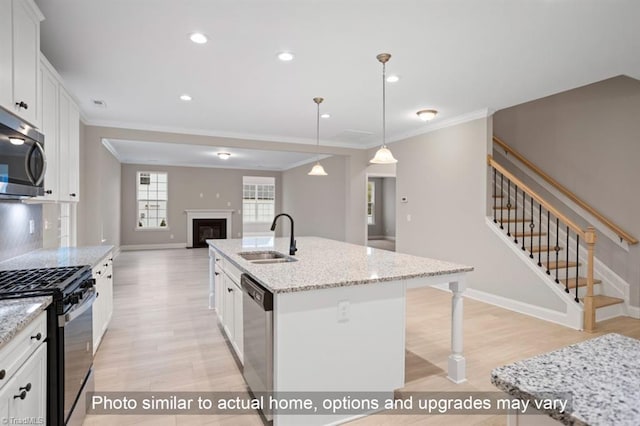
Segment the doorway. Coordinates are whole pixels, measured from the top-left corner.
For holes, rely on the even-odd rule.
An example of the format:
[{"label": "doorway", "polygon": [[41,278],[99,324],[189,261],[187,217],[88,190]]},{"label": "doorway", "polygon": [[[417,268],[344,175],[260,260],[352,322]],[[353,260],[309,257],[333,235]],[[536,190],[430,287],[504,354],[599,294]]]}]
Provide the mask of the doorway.
[{"label": "doorway", "polygon": [[393,171],[379,172],[373,171],[367,172],[367,191],[366,204],[367,226],[366,230],[367,242],[367,246],[391,251],[395,251],[396,241],[396,205],[397,201],[396,192],[396,185],[395,166]]}]

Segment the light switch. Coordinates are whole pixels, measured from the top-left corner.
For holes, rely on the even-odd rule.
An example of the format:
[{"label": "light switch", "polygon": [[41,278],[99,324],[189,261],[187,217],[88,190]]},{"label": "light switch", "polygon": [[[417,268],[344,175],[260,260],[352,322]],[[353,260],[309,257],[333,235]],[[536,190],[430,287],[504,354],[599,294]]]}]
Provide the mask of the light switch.
[{"label": "light switch", "polygon": [[216,198],[220,198],[220,194],[218,193],[216,193]]},{"label": "light switch", "polygon": [[407,214],[406,216],[407,220],[407,222],[411,222],[411,214]]},{"label": "light switch", "polygon": [[204,194],[203,196],[203,193],[201,193],[199,194],[200,198],[203,198]]},{"label": "light switch", "polygon": [[231,206],[231,202],[227,202],[227,206],[230,207]]},{"label": "light switch", "polygon": [[29,222],[29,232],[30,234],[34,234],[35,230],[35,223],[33,219],[30,219]]}]

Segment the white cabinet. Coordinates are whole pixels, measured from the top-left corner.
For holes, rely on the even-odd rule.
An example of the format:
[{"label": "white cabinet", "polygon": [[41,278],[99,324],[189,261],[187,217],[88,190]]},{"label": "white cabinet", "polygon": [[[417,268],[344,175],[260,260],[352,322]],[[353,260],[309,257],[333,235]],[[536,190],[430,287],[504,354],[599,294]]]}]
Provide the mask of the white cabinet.
[{"label": "white cabinet", "polygon": [[46,338],[46,314],[44,311],[0,350],[0,417],[3,421],[25,419],[41,419],[42,423],[46,417],[46,385],[47,381],[46,368],[47,361],[46,354],[47,343],[44,342]]},{"label": "white cabinet", "polygon": [[38,112],[38,93],[40,42],[40,22],[45,18],[32,0],[0,0],[0,50],[0,72],[0,105],[36,127],[40,126],[40,118]]},{"label": "white cabinet", "polygon": [[219,321],[225,333],[241,362],[243,362],[243,322],[242,291],[240,283],[241,272],[233,265],[220,256],[216,250],[210,249],[210,258],[214,260],[209,264],[213,266],[210,270],[210,280],[213,284],[215,291],[215,305]]},{"label": "white cabinet", "polygon": [[96,292],[96,299],[93,306],[93,350],[95,354],[102,339],[108,328],[113,312],[113,274],[112,255],[110,253],[96,265],[95,265],[92,272],[96,282],[95,288]]},{"label": "white cabinet", "polygon": [[45,137],[45,153],[47,160],[47,167],[44,182],[45,195],[37,198],[35,202],[49,201],[54,202],[79,202],[79,162],[80,122],[79,109],[65,89],[58,74],[45,57],[41,55],[40,72],[40,97],[39,108],[42,124],[41,130]]}]

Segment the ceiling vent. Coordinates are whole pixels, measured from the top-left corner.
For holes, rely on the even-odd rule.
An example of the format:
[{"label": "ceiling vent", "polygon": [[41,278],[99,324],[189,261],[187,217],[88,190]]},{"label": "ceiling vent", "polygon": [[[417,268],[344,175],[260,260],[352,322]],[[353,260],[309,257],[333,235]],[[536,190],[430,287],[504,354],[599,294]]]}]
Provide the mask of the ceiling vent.
[{"label": "ceiling vent", "polygon": [[107,106],[105,101],[103,100],[94,99],[92,102],[94,106],[94,107],[99,108],[106,109]]},{"label": "ceiling vent", "polygon": [[349,129],[347,129],[335,135],[330,139],[343,142],[360,143],[369,140],[374,133],[368,131]]}]

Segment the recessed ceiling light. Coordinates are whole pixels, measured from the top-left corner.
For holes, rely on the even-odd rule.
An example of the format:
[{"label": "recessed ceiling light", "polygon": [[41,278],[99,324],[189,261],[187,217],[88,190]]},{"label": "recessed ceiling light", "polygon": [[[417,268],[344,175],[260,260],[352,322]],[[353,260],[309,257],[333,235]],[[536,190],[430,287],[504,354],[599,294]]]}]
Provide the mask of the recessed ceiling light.
[{"label": "recessed ceiling light", "polygon": [[183,101],[190,101],[192,100],[191,96],[187,94],[184,94],[180,96],[180,99]]},{"label": "recessed ceiling light", "polygon": [[13,137],[9,137],[9,140],[11,144],[16,145],[23,145],[25,141],[24,140],[24,139]]},{"label": "recessed ceiling light", "polygon": [[319,116],[322,118],[329,118],[332,116],[328,113],[324,113]]},{"label": "recessed ceiling light", "polygon": [[197,44],[205,44],[208,40],[207,36],[201,33],[196,32],[189,35],[191,36],[189,37],[191,41]]},{"label": "recessed ceiling light", "polygon": [[227,152],[220,152],[216,154],[220,159],[225,160],[229,159],[231,156],[231,154]]},{"label": "recessed ceiling light", "polygon": [[284,51],[278,54],[278,59],[285,62],[291,61],[295,58],[294,57],[293,53]]},{"label": "recessed ceiling light", "polygon": [[392,83],[398,82],[400,78],[398,75],[389,75],[386,80],[387,82]]},{"label": "recessed ceiling light", "polygon": [[416,113],[419,118],[423,121],[429,121],[433,119],[438,114],[437,110],[431,109],[424,109],[426,110],[421,110],[417,112]]}]

